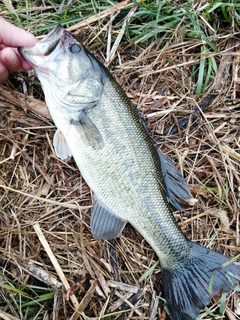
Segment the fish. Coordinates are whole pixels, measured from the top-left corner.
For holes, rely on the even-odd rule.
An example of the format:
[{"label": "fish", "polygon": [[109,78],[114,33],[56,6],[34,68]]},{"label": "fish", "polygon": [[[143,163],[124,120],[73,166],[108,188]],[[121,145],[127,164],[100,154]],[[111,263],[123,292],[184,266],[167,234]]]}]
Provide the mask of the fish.
[{"label": "fish", "polygon": [[105,66],[80,42],[70,33],[59,25],[52,30],[32,48],[20,47],[18,51],[34,70],[41,83],[49,111],[57,129],[54,135],[53,143],[57,157],[67,161],[72,155],[82,175],[93,192],[93,202],[90,221],[90,225],[93,236],[98,239],[108,240],[116,238],[122,231],[127,223],[131,224],[145,239],[156,253],[161,263],[161,275],[164,295],[172,320],[195,320],[202,308],[210,303],[211,299],[220,294],[234,289],[239,285],[240,275],[240,264],[217,252],[197,244],[187,239],[177,224],[172,213],[174,208],[184,212],[185,207],[184,203],[191,199],[190,191],[182,175],[172,162],[155,147],[144,122],[138,112],[116,80]]}]

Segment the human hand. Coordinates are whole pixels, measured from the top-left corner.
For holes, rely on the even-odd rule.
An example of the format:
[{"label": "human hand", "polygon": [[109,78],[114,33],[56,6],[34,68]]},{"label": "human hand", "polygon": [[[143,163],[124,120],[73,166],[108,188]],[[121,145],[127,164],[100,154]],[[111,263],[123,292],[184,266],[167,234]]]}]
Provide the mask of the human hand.
[{"label": "human hand", "polygon": [[20,56],[17,50],[17,47],[22,46],[27,46],[31,47],[35,45],[36,41],[37,41],[34,35],[9,23],[2,18],[0,18],[0,85],[8,78],[9,74],[15,72],[21,67],[26,70],[30,70],[32,68]]}]

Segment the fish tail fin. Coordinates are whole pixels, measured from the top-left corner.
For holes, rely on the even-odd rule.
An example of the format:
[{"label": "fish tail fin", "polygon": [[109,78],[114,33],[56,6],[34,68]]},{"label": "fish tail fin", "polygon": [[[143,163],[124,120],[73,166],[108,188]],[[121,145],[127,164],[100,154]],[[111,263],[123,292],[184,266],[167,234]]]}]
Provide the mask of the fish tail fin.
[{"label": "fish tail fin", "polygon": [[230,263],[227,257],[214,251],[193,243],[189,241],[189,245],[191,249],[191,252],[188,259],[181,262],[173,269],[162,265],[162,277],[164,293],[171,317],[174,320],[195,320],[199,313],[201,308],[207,305],[213,297],[220,295],[223,292],[227,292],[234,289],[239,284],[240,276],[240,263]]}]

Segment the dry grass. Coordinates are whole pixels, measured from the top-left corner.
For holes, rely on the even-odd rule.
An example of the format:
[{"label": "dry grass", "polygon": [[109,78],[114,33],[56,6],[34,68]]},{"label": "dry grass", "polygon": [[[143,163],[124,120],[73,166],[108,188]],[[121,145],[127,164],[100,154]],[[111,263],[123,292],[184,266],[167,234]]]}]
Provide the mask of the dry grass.
[{"label": "dry grass", "polygon": [[[25,97],[14,89],[10,82],[0,90],[0,193],[1,205],[0,230],[0,319],[137,319],[168,319],[161,296],[160,267],[159,263],[150,275],[140,282],[139,278],[157,262],[156,255],[146,242],[131,226],[127,226],[122,235],[112,243],[94,240],[89,227],[91,192],[85,183],[72,159],[67,163],[60,161],[55,155],[52,144],[55,128],[50,119],[38,84],[34,79],[32,96]],[[186,237],[196,242],[222,252],[230,257],[240,254],[239,221],[240,191],[240,104],[239,45],[235,44],[235,51],[228,56],[229,71],[223,67],[225,49],[230,37],[219,38],[215,44],[221,50],[216,59],[223,69],[219,68],[218,79],[223,79],[222,83],[214,81],[203,96],[195,96],[195,85],[189,70],[201,58],[192,53],[192,48],[200,45],[199,41],[190,42],[175,36],[163,48],[160,43],[157,48],[151,42],[145,48],[122,44],[119,37],[114,50],[104,47],[97,52],[99,58],[108,57],[107,63],[112,62],[111,70],[132,101],[138,108],[146,121],[151,136],[159,148],[174,161],[185,177],[198,204],[193,208],[189,208],[182,217],[176,211],[175,215]],[[177,123],[180,118],[190,116],[193,109],[212,93],[216,93],[212,103],[195,117],[190,117],[187,125],[172,136],[162,136],[165,129]],[[103,23],[102,17],[98,17],[82,30],[86,45],[91,48],[96,47],[96,42],[106,43],[101,34]],[[239,303],[240,295],[236,291],[226,297],[225,317],[231,320],[240,318]],[[38,298],[45,291],[53,295],[34,304],[34,312],[23,304]],[[212,312],[219,313],[219,304],[218,300],[211,307]],[[205,320],[214,318],[204,311],[200,317]],[[110,12],[104,18],[109,21],[108,30],[111,23]]]}]

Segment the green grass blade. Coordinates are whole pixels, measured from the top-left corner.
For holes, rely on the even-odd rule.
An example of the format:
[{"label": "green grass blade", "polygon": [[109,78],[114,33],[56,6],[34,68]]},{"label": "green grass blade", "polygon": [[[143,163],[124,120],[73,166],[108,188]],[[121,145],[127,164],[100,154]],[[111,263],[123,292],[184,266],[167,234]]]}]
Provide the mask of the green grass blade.
[{"label": "green grass blade", "polygon": [[20,294],[24,296],[29,297],[29,296],[30,295],[25,292],[19,289],[12,286],[8,285],[4,283],[0,283],[0,287],[4,289],[9,290],[18,294]]},{"label": "green grass blade", "polygon": [[158,261],[149,269],[139,278],[139,282],[140,282],[144,281],[147,277],[151,275],[158,264],[159,263]]},{"label": "green grass blade", "polygon": [[41,303],[42,302],[53,298],[54,294],[54,292],[48,292],[50,293],[46,293],[39,296],[37,298],[33,297],[32,300],[22,304],[21,307],[23,308],[27,306],[31,306],[35,304]]}]

